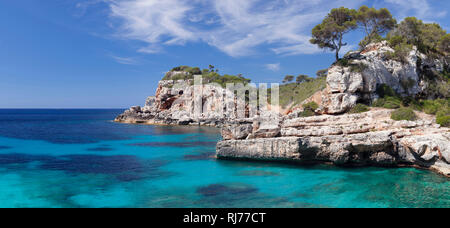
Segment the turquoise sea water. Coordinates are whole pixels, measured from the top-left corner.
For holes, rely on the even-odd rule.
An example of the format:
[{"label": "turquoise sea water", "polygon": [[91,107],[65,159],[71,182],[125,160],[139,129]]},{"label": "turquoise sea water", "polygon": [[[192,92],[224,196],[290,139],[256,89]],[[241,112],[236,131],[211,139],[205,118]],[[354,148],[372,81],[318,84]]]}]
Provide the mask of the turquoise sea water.
[{"label": "turquoise sea water", "polygon": [[395,169],[373,168],[339,168],[325,165],[309,166],[214,160],[215,144],[220,138],[219,129],[194,127],[168,127],[119,124],[110,121],[123,110],[0,110],[0,207],[450,207],[450,184],[449,179],[431,172],[409,168]]}]

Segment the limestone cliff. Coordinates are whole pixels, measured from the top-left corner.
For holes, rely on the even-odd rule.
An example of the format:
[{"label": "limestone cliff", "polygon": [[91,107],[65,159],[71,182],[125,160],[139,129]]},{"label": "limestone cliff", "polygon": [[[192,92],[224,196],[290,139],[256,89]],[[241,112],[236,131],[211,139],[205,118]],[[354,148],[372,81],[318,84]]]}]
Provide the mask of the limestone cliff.
[{"label": "limestone cliff", "polygon": [[[357,102],[369,104],[378,98],[377,89],[380,85],[387,85],[400,95],[426,98],[433,97],[430,86],[429,74],[435,74],[443,71],[446,65],[445,60],[428,57],[415,49],[411,50],[403,61],[396,59],[389,58],[389,54],[395,52],[385,41],[379,43],[371,44],[362,52],[352,52],[348,54],[340,61],[332,65],[328,70],[325,89],[316,93],[304,102],[313,101],[319,103],[320,109],[316,112],[324,114],[340,114],[346,112],[355,106]],[[208,84],[203,85],[200,91],[194,92],[193,77],[189,77],[189,73],[182,71],[169,71],[164,79],[174,79],[183,78],[183,80],[161,80],[158,85],[156,96],[148,98],[144,107],[133,107],[115,119],[119,122],[155,124],[183,124],[220,125],[225,121],[233,121],[237,118],[235,108],[229,108],[238,105],[232,93],[221,86]],[[286,110],[282,109],[284,115],[301,110],[302,103]]]},{"label": "limestone cliff", "polygon": [[[225,122],[234,121],[238,116],[236,111],[241,104],[246,110],[246,114],[240,118],[250,117],[249,107],[243,102],[235,98],[235,94],[223,87],[217,84],[205,84],[194,86],[193,79],[186,79],[182,80],[163,80],[159,81],[155,96],[148,97],[144,107],[136,106],[129,109],[115,119],[116,122],[146,124],[179,125],[193,125],[220,126]],[[187,72],[169,72],[170,76],[175,77],[185,74]]]},{"label": "limestone cliff", "polygon": [[435,95],[429,91],[430,83],[440,83],[432,81],[428,78],[430,74],[438,74],[444,71],[444,67],[446,66],[445,59],[431,58],[421,53],[414,47],[403,61],[388,57],[395,51],[387,45],[387,41],[382,42],[369,45],[363,52],[352,52],[348,54],[339,62],[329,68],[327,76],[327,87],[322,95],[321,104],[323,113],[332,114],[338,114],[346,112],[350,109],[358,102],[365,103],[369,103],[378,98],[377,89],[380,85],[384,84],[390,87],[400,95],[427,98],[434,98]]},{"label": "limestone cliff", "polygon": [[430,74],[440,74],[448,65],[442,60],[428,57],[413,49],[403,61],[393,59],[388,57],[393,50],[384,42],[369,45],[363,52],[352,52],[339,62],[329,68],[327,78],[327,87],[303,102],[316,101],[320,106],[316,113],[323,115],[308,117],[299,117],[298,106],[278,122],[265,122],[258,119],[237,124],[229,123],[222,128],[223,140],[217,144],[217,157],[221,159],[246,159],[270,161],[283,161],[305,163],[330,162],[336,165],[353,166],[410,166],[433,170],[450,177],[450,129],[436,124],[435,117],[424,113],[416,112],[419,117],[417,121],[395,121],[391,119],[391,109],[373,108],[367,112],[359,114],[346,114],[359,102],[369,104],[380,97],[377,90],[380,85],[389,85],[399,96],[410,96],[414,98],[434,98],[435,94],[429,89],[432,83],[439,83],[438,79],[430,79]]},{"label": "limestone cliff", "polygon": [[217,157],[225,159],[250,159],[272,161],[286,161],[307,163],[324,162],[330,162],[337,165],[353,165],[360,166],[364,165],[387,166],[412,166],[431,169],[450,177],[450,129],[441,127],[434,123],[434,117],[421,113],[421,120],[415,121],[394,121],[389,117],[392,110],[380,109],[375,109],[368,112],[359,114],[327,115],[299,118],[286,118],[278,125],[272,124],[272,128],[261,129],[262,122],[257,121],[237,124],[228,124],[222,128],[223,141],[217,143]]},{"label": "limestone cliff", "polygon": [[[234,91],[229,91],[220,85],[202,84],[195,86],[189,73],[181,71],[170,71],[164,79],[175,79],[159,81],[155,97],[149,97],[143,107],[133,107],[117,117],[115,121],[129,123],[221,126],[223,140],[217,144],[217,157],[223,159],[252,159],[272,161],[319,162],[328,162],[339,165],[411,166],[434,170],[450,177],[450,129],[438,125],[434,116],[418,112],[419,120],[413,121],[395,121],[391,119],[391,109],[373,108],[368,112],[357,114],[346,113],[359,102],[369,104],[379,98],[378,89],[381,85],[386,85],[393,89],[399,96],[410,96],[414,98],[436,98],[430,86],[440,82],[430,76],[442,73],[448,66],[445,60],[430,58],[414,49],[402,60],[391,58],[389,53],[394,51],[384,42],[368,45],[365,51],[348,53],[345,58],[331,66],[328,70],[325,89],[318,91],[303,102],[316,101],[320,106],[315,112],[317,116],[299,117],[300,106],[293,107],[282,115],[272,112],[272,105],[266,110],[253,112],[246,102],[235,98]],[[237,116],[237,107],[244,107],[245,115]]]}]

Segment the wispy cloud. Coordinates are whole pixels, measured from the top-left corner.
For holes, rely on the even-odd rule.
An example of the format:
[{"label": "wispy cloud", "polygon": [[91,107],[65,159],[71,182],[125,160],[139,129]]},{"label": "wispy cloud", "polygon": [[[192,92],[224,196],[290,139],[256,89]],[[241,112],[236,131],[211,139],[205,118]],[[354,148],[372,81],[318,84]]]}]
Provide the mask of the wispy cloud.
[{"label": "wispy cloud", "polygon": [[234,0],[220,1],[198,0],[109,0],[111,18],[115,19],[118,37],[142,41],[147,45],[142,47],[138,51],[148,53],[157,53],[162,51],[165,45],[183,45],[189,42],[205,42],[227,54],[234,57],[245,56],[254,54],[258,51],[271,51],[277,54],[296,54],[315,53],[321,51],[309,43],[309,35],[311,27],[320,21],[330,8],[344,5],[350,7],[356,6],[361,1],[355,0],[339,1],[325,0],[276,0],[272,1],[258,0]]},{"label": "wispy cloud", "polygon": [[138,65],[139,63],[135,58],[129,57],[122,57],[113,55],[109,55],[109,57],[110,57],[118,63],[120,64],[129,65]]},{"label": "wispy cloud", "polygon": [[395,7],[398,15],[401,19],[408,16],[415,16],[421,19],[427,20],[431,20],[442,17],[446,16],[447,12],[446,10],[438,9],[433,8],[429,1],[430,0],[385,0],[386,3],[391,4]]},{"label": "wispy cloud", "polygon": [[100,0],[108,5],[111,22],[120,38],[142,41],[144,45],[137,49],[141,53],[157,53],[163,51],[165,46],[174,45],[184,45],[191,42],[204,42],[233,57],[245,56],[268,51],[281,55],[310,54],[320,52],[318,48],[309,43],[311,28],[322,20],[331,8],[342,6],[356,8],[363,4],[374,5],[383,7],[390,6],[396,9],[397,15],[406,15],[412,12],[419,17],[445,16],[446,11],[434,11],[427,0],[385,0],[381,1],[341,0],[230,0],[222,1],[200,0]]},{"label": "wispy cloud", "polygon": [[190,5],[188,1],[174,0],[115,0],[110,2],[111,16],[120,20],[120,24],[118,34],[123,38],[139,40],[148,44],[148,46],[140,49],[140,51],[150,53],[160,52],[160,44],[170,45],[179,44],[183,44],[187,41],[192,41],[198,39],[193,28],[187,28],[188,26],[184,24],[188,12],[194,8]]},{"label": "wispy cloud", "polygon": [[106,2],[109,0],[88,0],[86,1],[81,1],[77,2],[75,6],[78,10],[75,16],[80,17],[85,15],[89,7],[90,7],[99,3]]},{"label": "wispy cloud", "polygon": [[280,70],[281,66],[280,67],[280,63],[274,63],[272,64],[266,64],[265,66],[267,69],[275,72]]}]

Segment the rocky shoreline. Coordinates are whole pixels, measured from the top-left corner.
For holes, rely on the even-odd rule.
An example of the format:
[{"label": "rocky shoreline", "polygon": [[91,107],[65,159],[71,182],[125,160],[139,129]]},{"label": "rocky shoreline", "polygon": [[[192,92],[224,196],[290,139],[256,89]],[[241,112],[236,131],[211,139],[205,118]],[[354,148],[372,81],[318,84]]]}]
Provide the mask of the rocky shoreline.
[{"label": "rocky shoreline", "polygon": [[[205,85],[201,86],[200,91],[195,91],[196,89],[192,84],[191,80],[163,80],[159,81],[155,96],[148,97],[144,107],[136,106],[132,107],[115,118],[115,122],[138,124],[165,125],[178,125],[207,126],[220,127],[224,123],[234,119],[232,111],[218,113],[217,109],[221,107],[220,104],[233,103],[234,99],[228,91],[221,87],[210,85]],[[169,72],[170,74],[175,75],[185,74],[183,72]],[[200,111],[196,111],[196,102],[200,102]]]},{"label": "rocky shoreline", "polygon": [[[398,167],[408,166],[432,170],[450,178],[450,129],[436,124],[436,117],[420,112],[414,112],[419,117],[414,121],[396,121],[391,119],[392,109],[372,108],[366,112],[349,115],[349,110],[361,103],[370,104],[381,97],[377,90],[381,84],[390,88],[397,94],[404,97],[426,96],[432,82],[428,79],[430,74],[443,71],[447,66],[446,60],[432,59],[413,49],[404,62],[386,58],[387,54],[393,51],[385,41],[369,45],[365,51],[348,53],[344,59],[345,64],[333,64],[328,70],[325,89],[318,91],[303,102],[316,102],[319,106],[310,117],[299,117],[302,110],[301,104],[288,108],[286,112],[278,114],[268,110],[261,110],[252,116],[248,115],[243,118],[236,116],[236,107],[241,104],[235,99],[234,94],[223,87],[205,84],[200,86],[201,93],[196,93],[191,80],[163,80],[159,82],[155,96],[147,99],[144,107],[136,106],[129,109],[115,119],[116,122],[141,124],[174,125],[188,125],[221,127],[223,140],[217,143],[217,159],[236,159],[306,163],[330,163],[341,166],[375,166]],[[170,71],[165,78],[177,78],[188,74],[185,72]],[[200,106],[195,104],[200,101]]]},{"label": "rocky shoreline", "polygon": [[256,122],[243,125],[229,124],[223,128],[222,133],[224,139],[217,144],[217,158],[222,159],[234,159],[293,162],[302,163],[330,163],[341,166],[375,166],[398,167],[409,166],[432,170],[450,177],[450,132],[448,128],[443,128],[433,123],[431,116],[425,116],[419,121],[394,121],[390,119],[390,110],[378,109],[360,114],[346,114],[335,116],[328,115],[288,119],[284,120],[276,130],[272,130],[273,136],[265,137],[257,132],[261,129],[253,127],[261,124]]}]

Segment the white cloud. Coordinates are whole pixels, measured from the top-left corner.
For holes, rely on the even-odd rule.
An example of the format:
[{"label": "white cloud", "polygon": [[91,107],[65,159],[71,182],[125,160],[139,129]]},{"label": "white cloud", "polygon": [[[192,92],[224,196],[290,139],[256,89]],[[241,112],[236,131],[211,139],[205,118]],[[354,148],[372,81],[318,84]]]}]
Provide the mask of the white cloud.
[{"label": "white cloud", "polygon": [[432,4],[430,4],[428,0],[385,0],[385,2],[393,5],[396,9],[397,13],[400,18],[398,19],[402,19],[405,17],[410,16],[414,16],[420,19],[428,20],[432,20],[438,18],[445,17],[447,13],[445,10],[439,9],[439,10],[432,8]]},{"label": "white cloud", "polygon": [[280,63],[274,63],[272,64],[266,64],[265,66],[267,69],[275,72],[280,70]]},{"label": "white cloud", "polygon": [[325,0],[276,0],[272,1],[258,0],[229,0],[225,1],[191,0],[106,0],[110,8],[110,16],[115,20],[120,38],[138,40],[146,44],[137,51],[147,53],[154,53],[161,52],[166,45],[183,45],[189,42],[201,41],[217,48],[227,54],[235,57],[251,55],[256,53],[259,47],[264,47],[259,50],[268,50],[280,54],[296,54],[315,53],[321,51],[309,43],[309,35],[311,27],[322,19],[331,8],[343,5],[350,7],[356,6],[360,1],[356,0],[339,1]]},{"label": "white cloud", "polygon": [[128,65],[137,65],[138,63],[139,62],[135,59],[130,57],[121,57],[113,55],[108,55],[118,63]]},{"label": "white cloud", "polygon": [[189,28],[184,23],[188,11],[192,10],[192,6],[188,5],[188,1],[174,0],[116,0],[110,1],[111,17],[120,19],[119,34],[122,38],[140,40],[149,45],[139,51],[151,53],[159,51],[159,44],[163,44],[170,45],[179,44],[198,39],[193,28]]},{"label": "white cloud", "polygon": [[[373,1],[347,0],[214,0],[93,0],[91,1],[101,1],[108,4],[111,21],[117,30],[117,37],[124,39],[138,40],[144,43],[137,51],[145,53],[157,53],[164,50],[164,46],[173,45],[184,45],[191,42],[204,42],[233,57],[245,56],[267,51],[282,55],[311,54],[321,52],[321,50],[309,43],[311,28],[316,24],[320,22],[330,9],[342,6],[356,8],[363,4],[370,5]],[[382,7],[391,6],[397,10],[397,15],[415,13],[419,17],[425,17],[445,15],[445,11],[434,12],[427,0],[385,0],[383,1],[375,1],[375,5]]]}]

